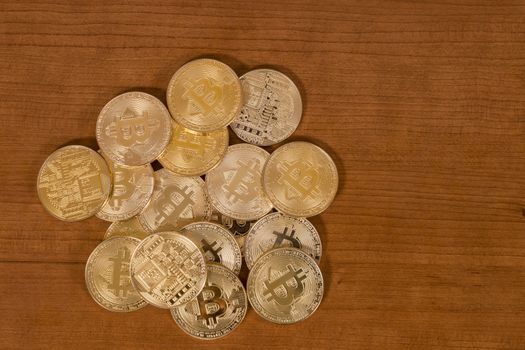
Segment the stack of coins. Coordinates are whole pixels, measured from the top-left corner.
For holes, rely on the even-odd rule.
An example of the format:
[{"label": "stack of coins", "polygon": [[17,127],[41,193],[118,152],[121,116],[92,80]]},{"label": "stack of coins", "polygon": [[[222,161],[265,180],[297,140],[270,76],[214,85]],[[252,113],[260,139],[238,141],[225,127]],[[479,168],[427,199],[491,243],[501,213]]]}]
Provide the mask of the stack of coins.
[{"label": "stack of coins", "polygon": [[[214,339],[228,334],[243,321],[249,302],[258,315],[269,321],[281,324],[295,323],[308,317],[319,307],[323,294],[323,277],[318,265],[322,254],[321,241],[317,230],[307,218],[321,213],[331,204],[337,191],[338,177],[336,166],[328,154],[313,143],[295,141],[284,144],[271,153],[261,147],[272,146],[285,140],[295,131],[302,117],[301,96],[296,86],[285,74],[269,69],[256,69],[240,77],[224,63],[210,59],[196,59],[182,66],[172,77],[167,89],[167,107],[155,97],[142,92],[128,92],[115,97],[102,108],[96,126],[98,152],[82,146],[66,146],[53,152],[41,167],[37,181],[38,195],[44,207],[56,218],[67,221],[78,221],[93,216],[111,222],[103,240],[89,256],[85,271],[87,290],[98,304],[110,311],[129,312],[150,305],[169,310],[176,324],[189,335],[203,339]],[[244,258],[249,273],[245,286],[238,278]],[[228,125],[244,143],[229,145]],[[154,172],[151,162],[159,160],[163,168]]]}]

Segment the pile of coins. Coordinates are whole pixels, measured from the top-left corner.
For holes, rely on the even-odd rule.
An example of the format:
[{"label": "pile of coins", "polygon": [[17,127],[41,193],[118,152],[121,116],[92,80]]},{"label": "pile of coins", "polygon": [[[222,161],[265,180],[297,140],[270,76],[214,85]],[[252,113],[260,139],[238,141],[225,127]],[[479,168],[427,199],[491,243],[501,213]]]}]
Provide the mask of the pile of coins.
[{"label": "pile of coins", "polygon": [[[308,318],[318,308],[323,295],[323,278],[318,266],[321,256],[321,241],[317,230],[306,218],[319,214],[331,204],[337,191],[338,179],[336,166],[328,154],[316,145],[306,142],[290,142],[279,147],[271,154],[263,148],[283,141],[296,130],[302,115],[301,96],[295,84],[284,74],[271,69],[255,69],[239,78],[231,68],[216,59],[196,59],[182,66],[173,76],[167,89],[167,107],[155,97],[142,92],[128,92],[113,98],[101,110],[95,127],[99,152],[80,145],[65,146],[52,153],[41,167],[37,181],[38,195],[44,207],[56,218],[67,221],[78,221],[93,216],[111,222],[103,240],[89,256],[85,271],[87,290],[99,305],[111,311],[127,312],[139,309],[149,304],[169,310],[177,325],[188,334],[203,339],[215,339],[230,333],[244,319],[249,302],[258,315],[271,322],[289,324]],[[239,278],[243,257],[249,272],[245,288]],[[228,125],[244,143],[229,146]],[[163,167],[155,172],[151,163],[157,160]]]}]

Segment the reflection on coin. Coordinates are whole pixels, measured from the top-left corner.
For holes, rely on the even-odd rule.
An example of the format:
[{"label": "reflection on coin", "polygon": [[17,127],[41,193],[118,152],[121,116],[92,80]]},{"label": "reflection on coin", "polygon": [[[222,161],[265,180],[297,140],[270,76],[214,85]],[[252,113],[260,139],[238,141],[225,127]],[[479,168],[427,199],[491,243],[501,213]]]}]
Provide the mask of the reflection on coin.
[{"label": "reflection on coin", "polygon": [[320,303],[323,295],[323,280],[321,272],[318,266],[312,258],[301,250],[294,248],[277,248],[266,253],[257,260],[250,271],[247,283],[247,292],[250,303],[256,312],[262,317],[272,322],[283,324],[294,323],[306,319],[316,310]]},{"label": "reflection on coin", "polygon": [[154,192],[150,201],[138,216],[139,221],[145,229],[151,232],[157,232],[175,230],[191,222],[198,221],[208,220],[211,214],[211,208],[210,208],[204,186],[204,181],[199,177],[184,177],[176,175],[165,169],[162,169],[154,172],[155,185],[154,186]]},{"label": "reflection on coin", "polygon": [[207,133],[203,133],[192,131],[183,127],[175,122],[172,122],[173,128],[171,140],[165,151],[159,156],[158,160],[167,169],[177,174],[185,176],[199,176],[204,174],[218,164],[223,157],[227,149],[229,136],[227,127]]},{"label": "reflection on coin", "polygon": [[93,150],[83,146],[72,145],[61,148],[52,153],[45,161],[39,172],[37,182],[37,190],[40,201],[50,214],[59,219],[66,221],[76,221],[85,219],[96,214],[107,200],[111,191],[111,182],[109,170],[103,158]]},{"label": "reflection on coin", "polygon": [[90,255],[86,264],[85,273],[85,277],[87,288],[93,299],[101,306],[111,311],[126,312],[133,311],[148,305],[135,290],[131,282],[129,268],[131,256],[133,252],[140,242],[138,239],[130,237],[114,237],[104,241],[98,245]]},{"label": "reflection on coin", "polygon": [[202,291],[196,298],[184,305],[171,309],[171,313],[173,318],[179,327],[189,335],[202,339],[216,339],[224,336],[230,333],[241,323],[245,316],[247,311],[247,299],[245,290],[238,277],[225,267],[213,263],[208,265],[207,270],[207,281]]},{"label": "reflection on coin", "polygon": [[108,201],[106,203],[96,215],[99,218],[108,221],[120,221],[128,219],[139,213],[149,201],[153,192],[154,179],[153,176],[153,169],[150,164],[135,167],[121,165],[110,160],[106,159],[108,165],[113,178],[113,189]]},{"label": "reflection on coin", "polygon": [[307,217],[317,215],[326,209],[332,202],[337,191],[338,183],[338,176],[336,166],[328,154],[316,145],[306,142],[291,142],[280,147],[273,152],[266,165],[263,176],[263,182],[264,190],[277,210],[292,216]]},{"label": "reflection on coin", "polygon": [[230,124],[238,115],[242,101],[241,87],[237,76],[233,70],[224,63],[211,59],[197,59],[187,63],[174,74],[167,89],[167,103],[173,119],[188,129],[201,132],[208,132],[222,128]]},{"label": "reflection on coin", "polygon": [[234,237],[238,244],[241,250],[241,255],[243,255],[244,249],[245,239],[248,232],[250,228],[257,220],[253,220],[247,221],[234,219],[228,216],[222,214],[213,209],[212,214],[210,221],[218,223],[227,228]]},{"label": "reflection on coin", "polygon": [[206,185],[210,200],[214,208],[221,213],[233,218],[243,220],[253,220],[261,217],[268,213],[272,208],[272,204],[262,190],[261,181],[261,176],[262,170],[266,162],[269,157],[269,153],[259,147],[247,144],[238,144],[229,147],[225,156],[218,166],[206,174]]},{"label": "reflection on coin", "polygon": [[104,106],[98,117],[96,128],[96,135],[97,141],[103,153],[114,162],[131,166],[143,165],[152,162],[164,151],[170,139],[171,133],[170,114],[161,101],[151,95],[140,92],[128,92],[115,97]]},{"label": "reflection on coin", "polygon": [[202,251],[207,262],[213,262],[221,264],[237,274],[240,272],[242,261],[241,251],[239,246],[234,238],[227,229],[217,224],[209,222],[198,222],[187,225],[180,232],[193,241]]},{"label": "reflection on coin", "polygon": [[232,130],[244,141],[261,146],[268,146],[282,141],[289,137],[296,129],[301,119],[302,109],[301,97],[298,89],[292,81],[283,73],[270,69],[256,69],[245,74],[240,78],[243,96],[243,104],[240,114],[231,125]]},{"label": "reflection on coin", "polygon": [[305,218],[296,218],[280,213],[271,213],[260,219],[255,223],[246,237],[245,250],[244,250],[247,267],[251,269],[253,265],[261,255],[270,250],[281,247],[292,247],[300,249],[308,254],[319,264],[321,256],[321,241],[318,233],[314,226]]},{"label": "reflection on coin", "polygon": [[136,217],[131,217],[133,218],[123,221],[118,221],[114,222],[110,225],[106,231],[104,239],[107,239],[114,236],[128,236],[137,238],[141,240],[150,234],[150,232],[146,231],[140,223]]},{"label": "reflection on coin", "polygon": [[130,269],[132,282],[135,288],[147,302],[160,308],[172,308],[186,303],[196,297],[202,290],[206,281],[206,266],[204,258],[198,247],[189,239],[176,232],[163,232],[150,235],[140,242],[132,256]]}]

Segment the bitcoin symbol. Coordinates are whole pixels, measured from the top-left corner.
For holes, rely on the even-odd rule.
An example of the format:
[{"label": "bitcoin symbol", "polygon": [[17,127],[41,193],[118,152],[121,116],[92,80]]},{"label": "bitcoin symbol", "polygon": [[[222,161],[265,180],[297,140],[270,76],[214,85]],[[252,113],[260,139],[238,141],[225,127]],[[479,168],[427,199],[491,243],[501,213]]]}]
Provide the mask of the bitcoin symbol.
[{"label": "bitcoin symbol", "polygon": [[296,248],[300,248],[300,244],[298,240],[294,235],[295,235],[295,230],[291,230],[290,235],[287,235],[288,227],[285,227],[282,233],[275,231],[272,232],[276,237],[273,247],[274,248],[280,247],[282,244],[284,240],[288,240],[292,245],[292,246]]},{"label": "bitcoin symbol", "polygon": [[182,151],[181,153],[183,157],[186,161],[190,161],[194,158],[202,159],[204,156],[207,150],[214,147],[213,141],[210,137],[204,136],[196,135],[183,131],[182,130],[178,136],[177,141],[175,145],[176,148]]},{"label": "bitcoin symbol", "polygon": [[186,186],[182,189],[177,186],[170,186],[164,190],[158,200],[158,207],[162,208],[160,210],[154,209],[157,215],[154,220],[156,225],[159,226],[169,218],[180,218],[187,208],[193,206],[195,203],[191,197],[195,193]]},{"label": "bitcoin symbol", "polygon": [[204,253],[210,253],[213,257],[214,258],[210,261],[219,262],[222,260],[218,254],[222,249],[222,247],[217,247],[217,249],[213,248],[219,244],[215,241],[214,241],[210,244],[206,239],[202,239],[201,242]]},{"label": "bitcoin symbol", "polygon": [[114,174],[114,183],[113,190],[111,198],[111,206],[113,210],[120,210],[123,201],[129,199],[133,192],[134,188],[128,178],[126,172],[115,169]]},{"label": "bitcoin symbol", "polygon": [[238,201],[247,202],[255,198],[256,198],[258,188],[255,184],[255,180],[259,174],[258,167],[259,169],[259,160],[251,160],[245,163],[244,161],[237,161],[238,168],[234,170],[234,174],[230,181],[223,185],[222,189],[229,193],[229,199],[234,203]]},{"label": "bitcoin symbol", "polygon": [[158,126],[158,121],[150,118],[147,111],[143,111],[141,116],[134,111],[127,108],[122,115],[116,117],[116,121],[112,122],[106,129],[106,134],[112,137],[116,137],[119,144],[130,147],[137,143],[140,144],[146,142],[154,128]]},{"label": "bitcoin symbol", "polygon": [[284,161],[283,163],[278,165],[281,175],[279,179],[277,180],[279,184],[285,183],[289,186],[286,191],[286,197],[290,200],[299,198],[304,199],[308,197],[316,198],[321,194],[317,186],[320,180],[320,176],[318,171],[310,162],[302,160],[297,160],[292,162],[288,162]]},{"label": "bitcoin symbol", "polygon": [[202,78],[194,84],[188,81],[183,86],[187,89],[181,97],[185,99],[200,111],[203,115],[207,115],[214,111],[222,99],[222,88],[210,79],[206,78]]},{"label": "bitcoin symbol", "polygon": [[[108,289],[112,291],[117,298],[122,292],[122,297],[126,297],[128,292],[132,292],[133,290],[132,286],[126,279],[129,275],[129,269],[130,251],[127,247],[119,248],[116,256],[109,258],[109,260],[113,263],[111,283],[108,285]],[[121,284],[121,279],[124,278],[128,283]]]},{"label": "bitcoin symbol", "polygon": [[197,300],[199,305],[199,314],[197,317],[198,320],[203,320],[208,328],[212,329],[215,328],[218,323],[218,318],[225,314],[227,309],[228,305],[226,301],[222,296],[222,290],[216,286],[212,285],[209,285],[204,287],[203,291],[197,296]]},{"label": "bitcoin symbol", "polygon": [[[285,306],[290,305],[294,300],[302,294],[304,290],[304,286],[302,282],[306,277],[302,269],[295,270],[292,265],[287,265],[287,272],[272,282],[269,279],[263,282],[267,289],[263,292],[263,295],[269,295],[266,301],[271,301],[273,300],[279,304]],[[295,282],[294,284],[290,284],[289,282]]]}]

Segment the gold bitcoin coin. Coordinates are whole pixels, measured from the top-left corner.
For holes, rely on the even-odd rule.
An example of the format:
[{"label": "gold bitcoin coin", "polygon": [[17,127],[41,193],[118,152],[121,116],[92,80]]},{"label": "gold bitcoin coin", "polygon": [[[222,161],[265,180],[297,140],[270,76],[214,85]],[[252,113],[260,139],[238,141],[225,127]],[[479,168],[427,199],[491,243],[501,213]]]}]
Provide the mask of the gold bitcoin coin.
[{"label": "gold bitcoin coin", "polygon": [[114,237],[104,241],[98,245],[90,255],[86,264],[85,273],[85,278],[88,291],[94,300],[101,306],[110,311],[125,312],[133,311],[148,305],[135,290],[132,284],[129,269],[131,256],[133,252],[138,245],[140,240],[130,237]]},{"label": "gold bitcoin coin", "polygon": [[108,201],[104,205],[96,215],[99,218],[108,221],[122,221],[131,218],[140,212],[149,201],[153,192],[154,181],[153,174],[153,169],[150,164],[139,166],[125,166],[114,162],[106,158],[113,180],[113,189]]},{"label": "gold bitcoin coin", "polygon": [[39,172],[37,182],[37,190],[40,201],[49,213],[60,220],[69,221],[77,221],[85,219],[96,214],[108,199],[111,189],[111,181],[110,172],[106,163],[102,157],[94,151],[84,146],[73,145],[61,148],[52,153],[44,162]]},{"label": "gold bitcoin coin", "polygon": [[263,175],[263,184],[265,192],[277,210],[292,216],[301,217],[308,217],[316,215],[325,210],[332,202],[337,191],[338,183],[338,174],[335,164],[328,154],[316,145],[306,142],[291,142],[280,147],[273,152],[266,165]]},{"label": "gold bitcoin coin", "polygon": [[209,132],[223,128],[230,124],[238,115],[242,102],[241,86],[236,73],[224,63],[211,59],[197,59],[187,63],[174,74],[167,89],[167,99],[168,107],[174,120],[189,129],[201,132]]},{"label": "gold bitcoin coin", "polygon": [[150,234],[150,232],[146,231],[140,223],[137,218],[138,217],[134,217],[124,221],[118,221],[114,222],[110,225],[106,231],[104,239],[116,236],[128,236],[137,238],[141,240]]},{"label": "gold bitcoin coin", "polygon": [[130,166],[137,166],[152,163],[164,150],[169,142],[171,134],[171,120],[169,112],[160,100],[153,96],[142,92],[129,92],[117,96],[105,105],[99,115],[96,126],[96,135],[97,141],[103,153],[114,162]]},{"label": "gold bitcoin coin", "polygon": [[228,147],[228,129],[225,127],[221,129],[207,133],[203,133],[192,131],[183,127],[175,122],[172,122],[173,128],[171,140],[165,151],[158,158],[159,162],[167,169],[177,174],[185,176],[199,176],[204,174],[218,164],[223,157]]},{"label": "gold bitcoin coin", "polygon": [[154,192],[150,201],[138,216],[139,221],[144,228],[150,232],[157,232],[175,230],[191,222],[208,220],[211,214],[211,208],[209,204],[205,189],[204,182],[200,177],[184,177],[176,175],[165,169],[155,171],[154,176],[155,181]]},{"label": "gold bitcoin coin", "polygon": [[193,241],[202,251],[207,262],[213,262],[221,264],[229,269],[236,274],[240,273],[242,262],[242,257],[240,248],[235,239],[225,227],[211,222],[197,222],[184,226],[180,232]]},{"label": "gold bitcoin coin", "polygon": [[233,236],[237,242],[241,250],[241,255],[243,256],[245,240],[247,234],[250,228],[257,220],[253,220],[247,221],[234,219],[228,216],[222,214],[215,210],[212,210],[212,214],[210,220],[212,222],[214,222],[226,227]]},{"label": "gold bitcoin coin", "polygon": [[320,237],[316,229],[307,219],[291,217],[285,214],[279,213],[271,213],[258,220],[252,227],[246,237],[244,255],[247,266],[250,270],[257,259],[266,252],[272,249],[283,247],[292,247],[300,249],[308,254],[319,264],[322,250]]},{"label": "gold bitcoin coin", "polygon": [[236,219],[245,220],[252,220],[260,218],[269,212],[272,208],[272,204],[263,191],[261,184],[261,176],[264,165],[269,157],[269,153],[259,147],[247,144],[238,144],[229,147],[224,158],[218,166],[206,174],[206,185],[212,206],[218,211],[223,214]]},{"label": "gold bitcoin coin", "polygon": [[245,290],[241,282],[235,274],[223,266],[212,263],[207,265],[207,278],[206,283],[202,291],[196,298],[184,305],[171,309],[172,316],[177,325],[185,332],[190,335],[200,339],[216,339],[224,336],[230,333],[241,323],[245,316],[247,311],[247,299]]},{"label": "gold bitcoin coin", "polygon": [[256,312],[262,317],[272,322],[282,324],[289,324],[301,321],[307,318],[319,307],[323,294],[323,280],[321,272],[315,261],[307,254],[297,248],[277,248],[266,253],[257,260],[250,271],[247,283],[247,292],[250,303]]},{"label": "gold bitcoin coin", "polygon": [[132,255],[130,269],[132,283],[141,296],[149,303],[160,308],[172,308],[186,303],[195,298],[202,290],[205,284],[207,274],[205,260],[200,250],[191,240],[176,232],[164,232],[148,235],[137,247]]},{"label": "gold bitcoin coin", "polygon": [[302,103],[300,93],[295,84],[283,73],[270,69],[256,69],[245,74],[240,78],[243,97],[243,105],[239,115],[231,125],[232,130],[236,133],[239,138],[246,142],[261,146],[268,146],[282,141],[289,137],[296,129],[300,123],[302,112]]}]

